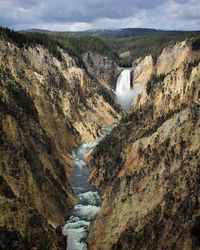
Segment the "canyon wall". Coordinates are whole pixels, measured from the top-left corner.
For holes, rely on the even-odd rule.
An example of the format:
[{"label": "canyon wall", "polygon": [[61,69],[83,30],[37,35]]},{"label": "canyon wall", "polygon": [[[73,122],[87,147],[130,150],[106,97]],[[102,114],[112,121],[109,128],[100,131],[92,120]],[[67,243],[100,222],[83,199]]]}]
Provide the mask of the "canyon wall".
[{"label": "canyon wall", "polygon": [[60,49],[63,60],[59,60],[50,54],[48,50],[41,46],[20,48],[4,40],[0,40],[0,148],[1,152],[0,157],[0,249],[66,249],[65,242],[61,232],[61,227],[76,199],[68,180],[72,171],[71,149],[75,144],[93,139],[98,135],[100,127],[118,121],[119,115],[115,109],[104,98],[102,86],[91,79],[83,68],[78,67],[74,59],[68,55],[65,51]]},{"label": "canyon wall", "polygon": [[[114,128],[110,135],[101,141],[89,158],[89,165],[91,172],[91,182],[96,186],[102,197],[102,207],[95,220],[91,225],[88,239],[89,249],[94,250],[112,250],[171,249],[189,250],[194,249],[200,249],[200,191],[199,186],[200,176],[200,73],[199,40],[179,43],[173,48],[167,48],[163,50],[162,54],[157,61],[157,67],[154,67],[154,78],[147,83],[146,91],[140,96],[135,104],[127,114],[123,116],[118,126]],[[186,53],[179,48],[186,48]],[[166,67],[163,65],[171,65]]]},{"label": "canyon wall", "polygon": [[117,77],[120,73],[122,69],[118,66],[117,65],[114,61],[109,58],[104,56],[97,53],[90,52],[86,52],[88,53],[83,54],[83,60],[87,68],[88,72],[102,84],[106,87],[109,88],[115,89],[115,85],[116,83]]},{"label": "canyon wall", "polygon": [[147,55],[147,56],[143,58],[139,58],[134,61],[132,65],[133,69],[133,75],[132,80],[133,84],[146,84],[151,80],[154,75],[160,75],[169,73],[173,70],[175,70],[179,68],[184,62],[187,63],[194,61],[199,58],[199,54],[198,50],[194,53],[190,42],[182,41],[183,42],[176,43],[174,46],[172,45],[163,49],[162,53],[157,58],[153,58],[151,55]]},{"label": "canyon wall", "polygon": [[146,84],[151,78],[154,72],[155,68],[154,62],[152,56],[150,55],[144,58],[140,58],[134,61],[133,64],[133,71],[132,76],[133,74],[132,80],[133,84]]}]

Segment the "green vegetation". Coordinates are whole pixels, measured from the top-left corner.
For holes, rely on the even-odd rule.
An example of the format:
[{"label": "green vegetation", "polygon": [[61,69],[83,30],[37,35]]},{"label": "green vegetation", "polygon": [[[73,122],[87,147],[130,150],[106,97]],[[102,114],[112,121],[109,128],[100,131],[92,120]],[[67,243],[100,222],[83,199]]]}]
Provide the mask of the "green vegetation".
[{"label": "green vegetation", "polygon": [[196,39],[192,42],[192,48],[195,52],[196,51],[200,50],[200,38]]},{"label": "green vegetation", "polygon": [[13,100],[15,100],[18,107],[22,109],[21,110],[23,109],[23,112],[29,117],[33,118],[34,120],[38,120],[38,114],[33,102],[33,101],[30,95],[26,90],[22,88],[18,82],[16,82],[14,86],[13,81],[12,84],[7,85],[7,88],[9,93]]},{"label": "green vegetation", "polygon": [[[8,113],[13,115],[16,119],[20,119],[22,110],[24,111],[22,112],[28,116],[26,117],[32,118],[37,121],[38,119],[38,113],[34,105],[34,103],[29,93],[20,85],[18,81],[16,81],[11,72],[9,68],[6,68],[0,67],[0,73],[1,77],[0,86],[0,104],[7,112]],[[5,88],[6,92],[2,91],[3,88]],[[12,106],[12,108],[9,107]],[[25,77],[24,80],[25,82]],[[18,112],[15,111],[17,110]]]},{"label": "green vegetation", "polygon": [[[128,29],[100,31],[72,32],[54,32],[38,30],[34,30],[27,32],[16,32],[7,28],[0,28],[0,37],[3,37],[15,43],[20,47],[27,46],[32,46],[36,44],[40,44],[49,49],[50,52],[60,60],[63,59],[58,49],[58,46],[64,49],[72,56],[76,59],[77,64],[81,67],[85,67],[82,58],[82,54],[89,51],[98,53],[106,56],[112,59],[121,67],[131,67],[132,62],[136,59],[151,54],[155,59],[161,53],[162,49],[169,45],[173,45],[177,42],[187,39],[196,38],[192,44],[193,50],[198,50],[200,46],[200,32],[163,31],[160,31],[152,29]],[[123,58],[118,55],[129,50],[131,55]]]},{"label": "green vegetation", "polygon": [[[180,34],[165,34],[164,32],[158,35],[140,36],[139,36],[128,38],[122,38],[116,39],[111,37],[109,38],[103,38],[104,41],[109,45],[112,50],[117,52],[119,54],[128,51],[130,51],[130,55],[128,58],[131,62],[140,57],[143,57],[150,54],[155,58],[161,53],[164,48],[170,45],[174,45],[176,42],[185,40],[186,39],[190,39],[194,37],[198,37],[200,36],[200,32],[191,32]],[[194,42],[194,43],[193,47],[197,49],[200,43],[200,42]],[[199,41],[199,39],[196,40]]]},{"label": "green vegetation", "polygon": [[199,59],[193,61],[189,63],[188,64],[188,74],[190,74],[193,68],[199,65],[200,61]]},{"label": "green vegetation", "polygon": [[124,67],[128,67],[132,66],[130,60],[121,58],[119,57],[118,53],[111,48],[108,43],[97,37],[85,34],[86,35],[72,35],[64,33],[59,33],[55,32],[57,33],[49,33],[49,36],[58,41],[65,47],[67,47],[73,54],[79,56],[77,57],[81,58],[82,54],[88,52],[88,51],[98,53],[102,55],[104,55],[110,58],[116,62],[119,66]]},{"label": "green vegetation", "polygon": [[[89,51],[96,52],[104,55],[109,57],[115,61],[119,66],[124,67],[131,67],[132,62],[139,57],[143,57],[150,54],[155,58],[159,55],[166,46],[173,45],[178,41],[182,41],[186,39],[196,38],[200,36],[200,32],[163,31],[161,31],[150,29],[124,29],[112,31],[110,30],[104,31],[98,31],[76,32],[48,32],[48,34],[69,48],[75,53],[81,57],[82,53]],[[130,51],[130,56],[122,58],[120,58],[120,54],[127,51]],[[198,49],[199,43],[199,39],[193,43],[194,49]]]},{"label": "green vegetation", "polygon": [[0,27],[0,37],[1,37],[9,41],[14,43],[18,46],[20,47],[27,46],[33,46],[37,44],[40,44],[47,48],[50,52],[51,53],[60,60],[62,60],[62,58],[61,54],[58,49],[58,45],[59,46],[61,45],[56,41],[50,38],[49,37],[47,34],[39,33],[34,33],[30,32],[26,33],[22,33],[16,32],[7,28]]},{"label": "green vegetation", "polygon": [[108,44],[96,37],[88,35],[78,36],[80,35],[74,36],[66,33],[48,32],[44,33],[40,32],[16,32],[7,28],[0,27],[0,36],[9,41],[15,43],[18,47],[29,46],[33,46],[37,44],[42,45],[50,51],[50,53],[60,60],[62,60],[62,57],[58,47],[65,49],[71,56],[75,57],[77,63],[80,67],[84,67],[84,64],[82,60],[82,54],[89,51],[99,53],[103,55],[107,56],[116,62],[119,66],[126,67],[130,67],[130,62],[126,59],[121,59],[116,52],[111,49]]},{"label": "green vegetation", "polygon": [[88,51],[95,52],[106,55],[111,57],[115,57],[116,56],[114,52],[111,51],[108,45],[107,45],[102,41],[98,38],[87,35],[83,36],[79,36],[63,35],[59,33],[53,33],[55,34],[50,34],[50,37],[54,37],[53,38],[72,50],[77,54],[80,55]]},{"label": "green vegetation", "polygon": [[157,84],[158,83],[163,82],[164,78],[165,78],[165,74],[159,74],[161,75],[156,76],[158,75],[153,75],[152,79],[149,81],[148,82],[146,86],[146,91],[147,95],[149,95]]}]

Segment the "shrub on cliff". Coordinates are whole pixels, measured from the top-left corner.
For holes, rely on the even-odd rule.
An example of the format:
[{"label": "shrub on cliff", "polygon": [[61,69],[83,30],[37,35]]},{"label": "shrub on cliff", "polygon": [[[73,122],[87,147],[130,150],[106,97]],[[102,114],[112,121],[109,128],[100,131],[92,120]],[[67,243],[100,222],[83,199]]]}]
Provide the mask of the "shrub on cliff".
[{"label": "shrub on cliff", "polygon": [[148,96],[151,92],[152,92],[154,88],[158,83],[163,81],[165,77],[165,74],[159,74],[161,75],[156,76],[158,75],[153,75],[152,79],[149,81],[148,82],[146,88],[146,92]]},{"label": "shrub on cliff", "polygon": [[47,34],[39,33],[27,32],[29,33],[23,33],[15,32],[15,31],[8,28],[6,28],[0,27],[0,37],[4,39],[14,43],[18,46],[20,47],[27,46],[33,46],[38,44],[42,45],[49,50],[50,53],[55,56],[58,60],[62,60],[62,56],[58,48],[60,45],[58,42],[50,38],[49,37]]}]

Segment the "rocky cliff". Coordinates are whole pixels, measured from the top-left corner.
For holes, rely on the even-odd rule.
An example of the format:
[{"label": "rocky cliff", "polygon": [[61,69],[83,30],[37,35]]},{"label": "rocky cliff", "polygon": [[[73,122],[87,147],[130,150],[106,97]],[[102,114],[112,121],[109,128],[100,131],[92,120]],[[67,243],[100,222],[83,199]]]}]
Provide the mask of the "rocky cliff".
[{"label": "rocky cliff", "polygon": [[[174,70],[178,69],[184,62],[187,63],[192,62],[198,60],[199,56],[199,52],[195,48],[195,54],[193,49],[192,48],[191,42],[187,41],[181,41],[183,42],[176,43],[175,46],[170,46],[163,49],[162,53],[156,58],[154,58],[150,55],[145,56],[147,57],[137,59],[133,63],[133,75],[132,80],[133,84],[146,84],[151,80],[154,75],[158,75],[167,74]],[[192,45],[195,46],[197,45]]]},{"label": "rocky cliff", "polygon": [[133,71],[132,76],[133,74],[132,80],[133,84],[146,84],[151,78],[155,70],[155,64],[152,56],[150,54],[148,57],[147,55],[144,59],[140,58],[134,61],[133,64]]},{"label": "rocky cliff", "polygon": [[91,225],[88,239],[89,249],[101,250],[160,249],[200,249],[200,191],[199,187],[200,177],[200,64],[199,56],[200,41],[179,43],[173,48],[165,48],[154,67],[154,78],[147,83],[146,92],[141,95],[134,106],[121,120],[119,124],[98,146],[90,157],[91,181],[98,189],[103,200],[100,212],[95,220]]},{"label": "rocky cliff", "polygon": [[62,236],[60,227],[75,201],[75,197],[68,181],[72,170],[70,150],[77,143],[95,138],[100,127],[117,121],[119,115],[109,102],[109,98],[100,84],[91,80],[84,69],[79,67],[74,59],[63,50],[59,49],[63,59],[58,60],[46,49],[40,45],[20,48],[15,45],[0,39],[0,148],[1,152],[0,159],[0,249],[65,249],[65,241]]},{"label": "rocky cliff", "polygon": [[116,80],[122,69],[112,60],[105,56],[101,55],[97,53],[90,52],[86,52],[88,53],[83,54],[83,60],[90,74],[95,78],[102,84],[106,87],[110,88],[115,89]]}]

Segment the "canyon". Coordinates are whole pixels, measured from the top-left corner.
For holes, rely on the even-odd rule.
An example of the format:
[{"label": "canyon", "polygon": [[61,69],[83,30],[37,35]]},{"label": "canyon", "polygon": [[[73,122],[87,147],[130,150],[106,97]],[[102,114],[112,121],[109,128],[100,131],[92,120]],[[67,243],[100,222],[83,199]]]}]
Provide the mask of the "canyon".
[{"label": "canyon", "polygon": [[[106,55],[89,51],[82,55],[82,64],[78,63],[76,57],[71,55],[63,47],[58,47],[61,58],[57,57],[41,44],[19,47],[16,43],[0,38],[0,165],[0,249],[66,249],[68,241],[68,250],[75,249],[69,244],[74,245],[73,238],[77,224],[84,223],[84,242],[80,249],[101,250],[158,249],[200,249],[200,191],[199,187],[200,177],[200,45],[199,39],[186,40],[167,47],[162,52],[156,59],[150,55],[136,59],[128,69],[123,68]],[[97,211],[88,219],[90,209],[83,215],[83,206],[91,206]],[[86,166],[84,174],[75,167]],[[111,125],[112,129],[105,133],[105,129]],[[79,193],[80,184],[85,188]],[[74,220],[78,216],[81,221]]]},{"label": "canyon", "polygon": [[1,178],[0,201],[0,243],[2,249],[66,249],[66,244],[61,227],[77,199],[69,183],[69,178],[72,172],[72,149],[75,145],[89,141],[99,136],[101,127],[118,121],[120,114],[102,95],[105,91],[98,82],[92,80],[83,68],[77,65],[76,61],[64,51],[60,49],[62,56],[62,61],[60,61],[41,45],[35,47],[21,48],[4,40],[0,40],[0,70],[1,74],[0,97],[0,135],[1,141],[0,174]]},{"label": "canyon", "polygon": [[[95,250],[122,249],[200,249],[199,226],[200,211],[199,200],[200,191],[199,186],[200,171],[199,167],[200,153],[200,81],[199,46],[197,50],[196,42],[189,42],[185,41],[164,49],[154,65],[145,62],[151,57],[146,58],[136,66],[138,80],[140,74],[147,79],[152,71],[151,80],[147,82],[146,89],[138,98],[136,102],[120,121],[118,126],[103,140],[99,144],[90,156],[88,161],[91,173],[90,180],[100,193],[102,200],[102,207],[96,218],[91,224],[88,239],[89,249]],[[147,65],[151,65],[147,71]]]}]

